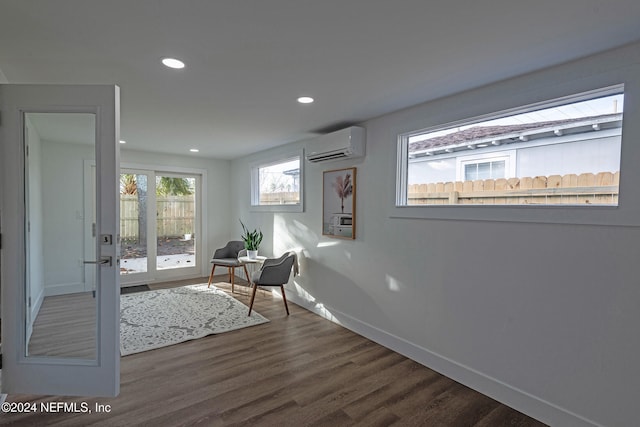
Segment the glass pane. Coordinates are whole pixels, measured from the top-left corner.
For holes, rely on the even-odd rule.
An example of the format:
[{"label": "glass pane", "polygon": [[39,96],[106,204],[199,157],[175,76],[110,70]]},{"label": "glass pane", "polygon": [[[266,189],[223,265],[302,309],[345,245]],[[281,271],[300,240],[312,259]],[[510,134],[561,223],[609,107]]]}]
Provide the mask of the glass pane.
[{"label": "glass pane", "polygon": [[491,165],[488,161],[484,163],[479,163],[477,164],[478,170],[477,179],[483,180],[487,179],[491,177]]},{"label": "glass pane", "polygon": [[96,263],[97,244],[94,229],[96,191],[95,168],[95,115],[80,113],[26,113],[24,117],[25,160],[26,264],[25,274],[26,316],[26,355],[90,359],[96,359],[97,306],[94,292],[99,280],[98,267]]},{"label": "glass pane", "polygon": [[120,274],[123,275],[147,272],[147,202],[148,180],[146,174],[122,173],[120,177],[120,225],[121,253]]},{"label": "glass pane", "polygon": [[477,164],[471,164],[469,165],[465,165],[465,180],[469,181],[476,180],[477,178]]},{"label": "glass pane", "polygon": [[505,161],[495,161],[491,163],[491,178],[495,179],[504,178],[505,176]]},{"label": "glass pane", "polygon": [[196,266],[195,240],[196,210],[196,178],[185,176],[168,176],[156,175],[157,234],[157,269],[161,270],[192,267]]},{"label": "glass pane", "polygon": [[[546,106],[523,107],[519,113],[503,116],[496,112],[495,119],[460,123],[435,131],[403,135],[407,150],[406,205],[446,204],[571,205],[618,205],[624,97],[621,87],[575,95],[569,100],[550,100]],[[476,187],[470,182],[475,180],[495,180]],[[509,179],[508,186],[499,179]]]},{"label": "glass pane", "polygon": [[272,165],[259,168],[259,182],[260,192],[259,205],[267,205],[300,204],[300,198],[299,186],[300,176],[300,158],[295,159]]}]

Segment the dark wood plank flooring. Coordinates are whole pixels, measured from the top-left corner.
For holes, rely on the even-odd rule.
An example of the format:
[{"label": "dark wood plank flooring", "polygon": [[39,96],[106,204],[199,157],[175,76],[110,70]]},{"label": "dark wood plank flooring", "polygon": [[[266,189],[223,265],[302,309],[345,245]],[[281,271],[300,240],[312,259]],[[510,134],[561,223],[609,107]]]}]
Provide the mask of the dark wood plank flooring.
[{"label": "dark wood plank flooring", "polygon": [[29,355],[38,356],[65,357],[87,359],[96,359],[96,301],[91,292],[84,292],[71,294],[45,297],[33,326],[33,331],[29,343]]},{"label": "dark wood plank flooring", "polygon": [[[89,414],[63,413],[0,414],[0,425],[35,426],[122,426],[139,425],[162,426],[198,425],[209,426],[504,426],[542,426],[545,425],[435,372],[390,350],[290,303],[291,316],[286,316],[282,300],[265,292],[258,292],[254,308],[269,319],[269,323],[124,357],[121,361],[121,394],[115,398],[94,398],[20,395],[8,395],[7,402],[86,402],[92,410],[96,404],[109,405],[110,412]],[[207,282],[205,278],[150,286],[156,288]],[[248,305],[247,288],[236,288],[235,297]],[[218,287],[230,293],[230,284],[216,283]],[[227,277],[219,276],[215,282],[226,281]]]}]

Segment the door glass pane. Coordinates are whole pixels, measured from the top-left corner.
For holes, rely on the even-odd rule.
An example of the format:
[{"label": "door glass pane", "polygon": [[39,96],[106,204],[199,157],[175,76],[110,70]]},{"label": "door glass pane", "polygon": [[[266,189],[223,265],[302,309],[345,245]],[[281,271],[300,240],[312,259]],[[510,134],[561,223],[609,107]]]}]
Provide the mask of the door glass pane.
[{"label": "door glass pane", "polygon": [[181,268],[196,267],[196,262],[195,244],[196,240],[196,178],[192,176],[159,174],[156,177],[157,259],[157,270],[163,270]]},{"label": "door glass pane", "polygon": [[87,113],[24,113],[25,169],[25,218],[26,266],[25,273],[26,317],[26,356],[46,356],[89,359],[96,359],[97,311],[95,291],[100,275],[96,273],[100,267],[96,262],[97,245],[93,223],[96,195],[95,179],[90,176],[94,169],[86,166],[95,164],[96,115]]},{"label": "door glass pane", "polygon": [[120,177],[120,225],[121,253],[120,274],[124,275],[147,272],[147,214],[148,180],[146,174],[122,173]]}]

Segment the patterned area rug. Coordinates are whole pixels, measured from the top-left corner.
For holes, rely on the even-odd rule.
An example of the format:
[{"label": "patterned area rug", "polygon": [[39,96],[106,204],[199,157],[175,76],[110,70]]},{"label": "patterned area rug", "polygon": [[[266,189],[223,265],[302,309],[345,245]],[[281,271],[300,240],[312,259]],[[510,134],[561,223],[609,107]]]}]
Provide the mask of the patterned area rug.
[{"label": "patterned area rug", "polygon": [[254,311],[248,316],[248,307],[215,287],[208,288],[205,284],[168,289],[156,290],[125,295],[121,295],[121,319],[120,332],[122,356],[159,348],[211,335],[269,322],[266,318]]}]

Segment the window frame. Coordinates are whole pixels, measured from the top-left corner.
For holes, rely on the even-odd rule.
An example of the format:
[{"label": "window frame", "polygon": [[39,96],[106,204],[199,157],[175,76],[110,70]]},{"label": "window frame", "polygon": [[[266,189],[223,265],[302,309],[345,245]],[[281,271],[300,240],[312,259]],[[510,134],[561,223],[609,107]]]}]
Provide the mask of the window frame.
[{"label": "window frame", "polygon": [[[283,153],[279,155],[266,158],[251,164],[250,169],[251,178],[250,181],[250,210],[257,212],[304,212],[304,150],[295,150]],[[288,162],[294,160],[299,160],[299,167],[300,171],[299,178],[299,203],[282,205],[270,205],[260,204],[260,190],[259,169]]]},{"label": "window frame", "polygon": [[466,165],[485,163],[500,161],[505,161],[505,176],[502,178],[511,178],[516,176],[516,150],[507,150],[509,151],[492,152],[474,155],[460,156],[456,156],[456,179],[460,181],[465,181],[465,169]]},{"label": "window frame", "polygon": [[[414,113],[410,120],[393,127],[392,134],[396,134],[395,157],[394,191],[388,211],[388,217],[393,218],[542,223],[629,226],[640,226],[640,192],[636,192],[629,183],[640,174],[629,168],[626,159],[640,153],[640,148],[625,142],[633,137],[635,125],[627,116],[637,114],[633,101],[637,85],[627,83],[632,71],[624,70],[568,84],[554,86],[534,85],[536,90],[529,88],[525,91],[513,90],[503,96],[495,97],[495,87],[491,86],[442,100],[424,104],[416,108],[422,115]],[[602,96],[612,95],[617,93],[625,93],[625,109],[622,116],[628,120],[623,122],[620,161],[621,172],[619,190],[621,195],[617,206],[611,205],[488,205],[406,205],[408,182],[408,139],[417,135],[480,122]],[[447,112],[442,108],[447,105],[451,106],[462,105],[469,106],[458,111]],[[420,128],[420,123],[432,121],[433,125]],[[488,96],[492,102],[485,102]]]}]

